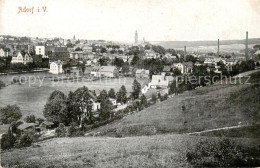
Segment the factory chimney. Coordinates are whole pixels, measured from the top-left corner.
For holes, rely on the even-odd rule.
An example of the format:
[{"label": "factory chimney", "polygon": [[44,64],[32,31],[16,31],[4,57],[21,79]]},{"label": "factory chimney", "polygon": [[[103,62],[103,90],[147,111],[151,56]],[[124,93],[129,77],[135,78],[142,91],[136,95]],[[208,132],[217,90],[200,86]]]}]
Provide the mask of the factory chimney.
[{"label": "factory chimney", "polygon": [[219,40],[218,38],[218,49],[217,54],[218,58],[220,53],[219,52],[219,43],[220,45]]},{"label": "factory chimney", "polygon": [[245,51],[245,57],[247,61],[248,59],[248,32],[246,32],[246,38]]}]

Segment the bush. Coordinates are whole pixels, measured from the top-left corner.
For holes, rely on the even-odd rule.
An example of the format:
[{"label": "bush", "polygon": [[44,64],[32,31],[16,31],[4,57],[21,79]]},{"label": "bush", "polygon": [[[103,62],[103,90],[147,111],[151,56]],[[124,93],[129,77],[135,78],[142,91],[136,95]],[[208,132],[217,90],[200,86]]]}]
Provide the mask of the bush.
[{"label": "bush", "polygon": [[9,124],[18,120],[22,117],[22,114],[19,107],[16,105],[7,105],[7,106],[1,109],[0,110],[0,123],[5,124]]},{"label": "bush", "polygon": [[77,123],[73,122],[69,128],[68,131],[68,136],[72,136],[71,137],[75,136],[79,136],[80,135],[80,131],[78,125],[77,127]]},{"label": "bush", "polygon": [[60,137],[64,137],[66,134],[66,129],[64,124],[62,123],[60,123],[58,128],[56,128],[55,132],[56,136]]},{"label": "bush", "polygon": [[12,134],[10,130],[9,129],[7,133],[2,135],[1,144],[1,149],[4,150],[13,148],[16,140],[16,137]]},{"label": "bush", "polygon": [[28,123],[35,123],[36,119],[37,118],[33,115],[30,115],[25,117],[25,121]]},{"label": "bush", "polygon": [[5,83],[0,80],[0,89],[4,87],[5,87]]},{"label": "bush", "polygon": [[33,141],[32,137],[27,134],[22,135],[18,140],[17,138],[17,141],[15,143],[15,147],[19,148],[22,147],[27,147],[31,146],[31,145]]},{"label": "bush", "polygon": [[186,153],[187,160],[188,162],[197,167],[197,166],[202,167],[226,167],[255,166],[259,166],[260,162],[259,158],[260,154],[260,152],[259,147],[249,148],[230,140],[231,139],[223,139],[221,140],[207,140],[201,141],[197,144],[196,144],[194,148],[188,150],[187,155]]}]

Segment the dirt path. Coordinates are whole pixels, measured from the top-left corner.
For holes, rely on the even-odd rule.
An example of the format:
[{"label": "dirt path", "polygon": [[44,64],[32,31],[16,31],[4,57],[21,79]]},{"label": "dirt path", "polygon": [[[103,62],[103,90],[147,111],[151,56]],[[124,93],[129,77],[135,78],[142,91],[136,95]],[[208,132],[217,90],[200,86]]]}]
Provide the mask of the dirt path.
[{"label": "dirt path", "polygon": [[231,129],[245,127],[249,125],[239,125],[237,126],[223,127],[221,128],[211,129],[198,132],[186,133],[189,135],[196,135],[196,134],[200,135],[201,133],[205,133],[215,131],[226,130]]}]

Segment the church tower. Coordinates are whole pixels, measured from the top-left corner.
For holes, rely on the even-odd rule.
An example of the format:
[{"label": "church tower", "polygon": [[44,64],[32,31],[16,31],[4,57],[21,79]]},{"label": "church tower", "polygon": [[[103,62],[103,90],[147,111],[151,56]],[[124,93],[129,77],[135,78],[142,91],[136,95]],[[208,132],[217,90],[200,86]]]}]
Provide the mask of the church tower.
[{"label": "church tower", "polygon": [[139,43],[138,42],[138,34],[136,29],[135,34],[135,44]]}]

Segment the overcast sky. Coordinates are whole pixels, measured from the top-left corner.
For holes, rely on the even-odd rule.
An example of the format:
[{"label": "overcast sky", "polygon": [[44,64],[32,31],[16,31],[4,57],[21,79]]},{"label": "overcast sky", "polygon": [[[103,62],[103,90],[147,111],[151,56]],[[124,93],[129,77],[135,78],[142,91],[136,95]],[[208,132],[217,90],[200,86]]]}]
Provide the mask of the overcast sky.
[{"label": "overcast sky", "polygon": [[[223,40],[236,39],[245,39],[245,31],[249,31],[249,38],[255,38],[260,37],[260,0],[0,0],[0,34],[5,35],[10,35],[38,37],[55,37],[72,38],[75,33],[76,38],[85,39],[99,39],[130,42],[134,41],[134,34],[137,29],[140,41],[144,36],[147,41],[161,41],[188,40],[192,41],[199,40],[215,40],[219,38]],[[18,6],[34,7],[34,14],[26,13],[22,13],[18,14]],[[47,13],[37,13],[36,8],[47,5]]]}]

